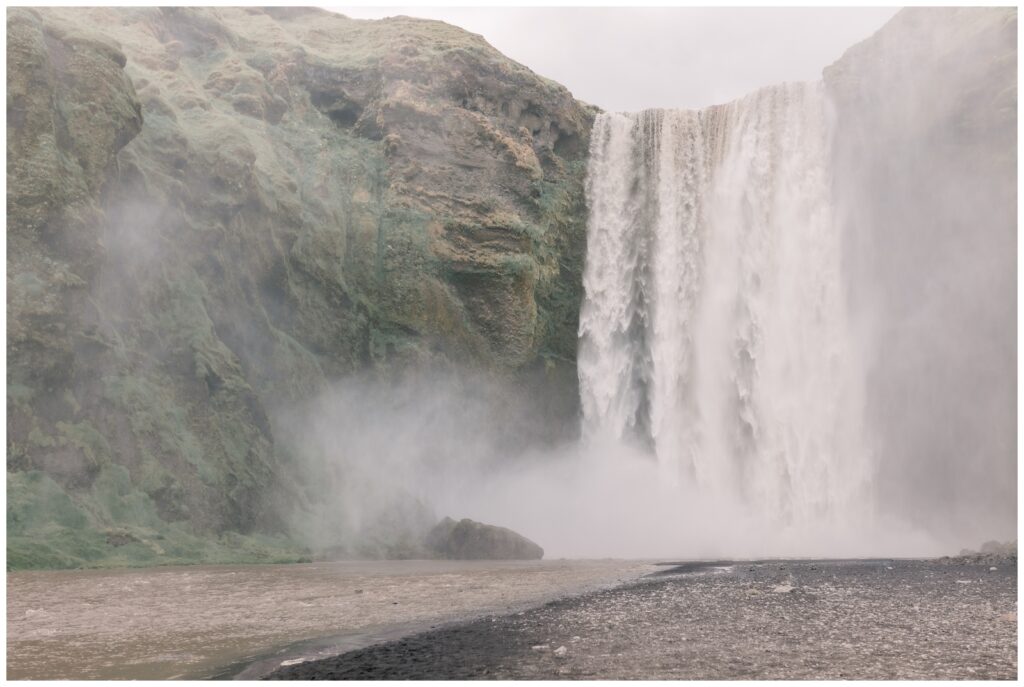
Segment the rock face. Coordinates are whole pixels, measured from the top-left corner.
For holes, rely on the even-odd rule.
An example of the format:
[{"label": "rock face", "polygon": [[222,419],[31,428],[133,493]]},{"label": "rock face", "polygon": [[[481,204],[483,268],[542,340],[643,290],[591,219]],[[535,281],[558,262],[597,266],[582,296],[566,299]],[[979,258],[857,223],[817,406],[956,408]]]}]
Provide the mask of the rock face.
[{"label": "rock face", "polygon": [[963,542],[993,535],[1014,538],[1016,517],[1016,299],[1016,241],[1017,13],[1015,8],[904,9],[871,38],[849,49],[823,76],[836,109],[834,188],[849,238],[845,250],[851,306],[874,344],[866,350],[870,367],[865,401],[871,434],[878,439],[880,503]]},{"label": "rock face", "polygon": [[[547,400],[535,410],[563,432],[576,413],[574,356],[584,239],[583,176],[592,112],[560,86],[503,57],[479,37],[443,23],[401,18],[366,23],[315,9],[12,9],[8,14],[8,553],[15,567],[221,559],[212,538],[252,560],[277,559],[279,544],[289,550],[288,517],[304,488],[274,434],[275,408],[314,395],[330,381],[359,370],[385,376],[405,370],[465,364]],[[224,533],[273,538],[243,546]]]},{"label": "rock face", "polygon": [[457,521],[446,517],[429,532],[426,539],[426,548],[441,558],[459,560],[476,560],[480,559],[501,560],[540,560],[543,556],[543,549],[532,541],[506,528],[481,523],[468,519]]},{"label": "rock face", "polygon": [[[409,371],[469,367],[528,400],[535,428],[510,435],[555,438],[574,431],[578,405],[575,352],[585,240],[584,173],[594,111],[561,87],[502,56],[479,37],[439,22],[399,18],[369,22],[311,9],[204,8],[10,9],[7,15],[8,566],[22,567],[292,560],[308,555],[292,531],[293,514],[306,507],[316,475],[305,474],[281,440],[280,409],[315,396],[329,384],[354,373],[386,379]],[[992,457],[1015,447],[994,444],[1014,417],[1013,383],[1002,362],[1013,339],[1014,310],[976,306],[1013,285],[1015,224],[1008,214],[983,225],[999,233],[1000,249],[965,267],[978,208],[1005,208],[1016,184],[987,187],[980,180],[1015,169],[1015,149],[993,146],[1016,122],[1015,10],[907,11],[828,70],[825,79],[837,103],[848,162],[862,145],[872,154],[844,169],[857,188],[878,188],[929,210],[909,218],[906,203],[848,198],[852,220],[872,229],[877,250],[860,261],[878,268],[864,280],[908,296],[891,304],[891,320],[915,325],[892,339],[896,354],[878,368],[873,400],[881,415],[932,438],[944,469],[964,469],[964,484],[997,483],[993,520],[1015,505],[1014,477],[989,470]],[[957,417],[940,401],[969,378],[1002,391],[992,406],[974,418]],[[912,315],[946,299],[959,314],[952,328],[920,326]],[[930,230],[959,236],[958,252],[920,257],[901,242],[927,247]],[[922,451],[911,472],[880,484],[929,483],[929,453]],[[933,286],[927,274],[981,275],[962,289]],[[893,391],[925,376],[913,364],[939,371],[907,401]],[[943,350],[951,330],[991,342]],[[954,350],[987,350],[992,354],[961,362]],[[927,145],[954,130],[956,145]],[[944,170],[939,185],[924,181],[934,169]],[[966,102],[989,102],[981,118]],[[922,16],[946,27],[930,34]],[[891,450],[900,450],[895,429],[887,434]]]}]

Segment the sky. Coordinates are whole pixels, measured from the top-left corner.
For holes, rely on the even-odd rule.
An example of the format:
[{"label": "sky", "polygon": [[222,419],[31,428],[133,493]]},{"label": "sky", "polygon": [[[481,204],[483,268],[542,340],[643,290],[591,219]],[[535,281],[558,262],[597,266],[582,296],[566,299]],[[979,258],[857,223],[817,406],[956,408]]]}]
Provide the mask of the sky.
[{"label": "sky", "polygon": [[697,108],[732,100],[765,86],[786,82],[818,79],[823,68],[838,59],[847,48],[871,35],[897,12],[898,8],[507,8],[353,7],[329,6],[333,10],[354,18],[371,19],[404,15],[442,20],[479,34],[500,51],[539,74],[564,84],[576,98],[613,111],[634,111],[652,107]]}]

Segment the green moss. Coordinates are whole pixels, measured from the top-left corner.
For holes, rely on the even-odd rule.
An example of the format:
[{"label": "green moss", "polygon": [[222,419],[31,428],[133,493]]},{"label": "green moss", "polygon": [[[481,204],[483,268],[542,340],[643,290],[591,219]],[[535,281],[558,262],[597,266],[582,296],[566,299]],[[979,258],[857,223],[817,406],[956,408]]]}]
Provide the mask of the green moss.
[{"label": "green moss", "polygon": [[110,526],[122,523],[129,523],[136,526],[159,528],[163,524],[157,513],[155,505],[149,496],[135,487],[126,467],[119,465],[110,465],[103,468],[93,483],[91,494],[97,517],[103,524]]},{"label": "green moss", "polygon": [[35,537],[13,536],[8,534],[6,549],[7,571],[42,569],[61,569],[82,567],[83,560],[70,556],[50,543]]},{"label": "green moss", "polygon": [[514,277],[535,276],[536,264],[534,260],[530,255],[524,254],[510,254],[500,257],[498,264],[498,269]]},{"label": "green moss", "polygon": [[112,451],[106,439],[87,421],[74,423],[58,422],[56,427],[61,436],[60,441],[62,445],[74,447],[82,451],[92,465],[99,467],[110,463]]},{"label": "green moss", "polygon": [[[312,552],[283,536],[226,534],[219,537],[197,536],[185,526],[161,521],[148,497],[133,487],[127,472],[122,466],[109,466],[102,470],[91,491],[73,498],[48,476],[38,471],[8,473],[7,548],[7,570],[58,568],[95,568],[206,563],[285,563],[309,560]],[[112,523],[135,523],[128,526]]]},{"label": "green moss", "polygon": [[86,527],[88,519],[85,513],[74,503],[57,483],[47,475],[39,471],[11,472],[7,474],[7,532],[9,536],[27,534],[52,524],[62,528],[79,529]]},{"label": "green moss", "polygon": [[7,390],[7,395],[9,403],[20,405],[27,405],[32,401],[36,394],[35,390],[28,386],[14,382],[8,383]]},{"label": "green moss", "polygon": [[[171,384],[157,384],[141,374],[105,377],[104,396],[127,415],[135,436],[155,439],[156,447],[160,450],[183,458],[196,469],[200,480],[207,484],[214,484],[217,480],[217,471],[205,461],[202,445],[190,428],[186,410],[178,403],[170,392]],[[149,472],[161,472],[159,457],[153,453],[150,442],[142,441],[139,447],[141,462]]]}]

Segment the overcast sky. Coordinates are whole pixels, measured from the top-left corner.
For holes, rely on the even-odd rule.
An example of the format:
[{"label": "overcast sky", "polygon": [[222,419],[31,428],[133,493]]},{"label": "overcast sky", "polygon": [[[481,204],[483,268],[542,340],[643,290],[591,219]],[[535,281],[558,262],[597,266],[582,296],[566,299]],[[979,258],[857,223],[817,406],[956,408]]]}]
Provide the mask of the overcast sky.
[{"label": "overcast sky", "polygon": [[608,110],[633,111],[651,107],[695,108],[731,100],[764,86],[782,82],[819,79],[822,68],[836,60],[850,46],[872,34],[897,12],[896,8],[509,8],[348,7],[328,7],[351,17],[372,19],[400,15],[439,19],[479,34],[500,51],[538,73],[563,84],[578,98]]}]

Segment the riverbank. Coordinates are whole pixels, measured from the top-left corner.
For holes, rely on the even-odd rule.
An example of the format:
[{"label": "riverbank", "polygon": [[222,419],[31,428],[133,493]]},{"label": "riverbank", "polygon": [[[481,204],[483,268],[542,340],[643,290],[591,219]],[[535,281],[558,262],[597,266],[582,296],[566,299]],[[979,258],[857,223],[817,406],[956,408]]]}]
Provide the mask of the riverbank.
[{"label": "riverbank", "polygon": [[471,620],[482,615],[514,612],[553,600],[627,582],[655,569],[651,562],[614,560],[555,560],[547,561],[354,561],[286,565],[198,566],[110,570],[30,571],[7,573],[7,676],[11,679],[148,679],[230,677],[248,667],[264,675],[285,661],[334,654],[429,629],[432,625]]},{"label": "riverbank", "polygon": [[1016,559],[1003,565],[965,564],[954,560],[788,561],[683,566],[639,582],[558,601],[528,611],[485,618],[358,650],[328,659],[283,667],[270,677],[277,679],[852,679],[1015,679],[1017,675]]}]

